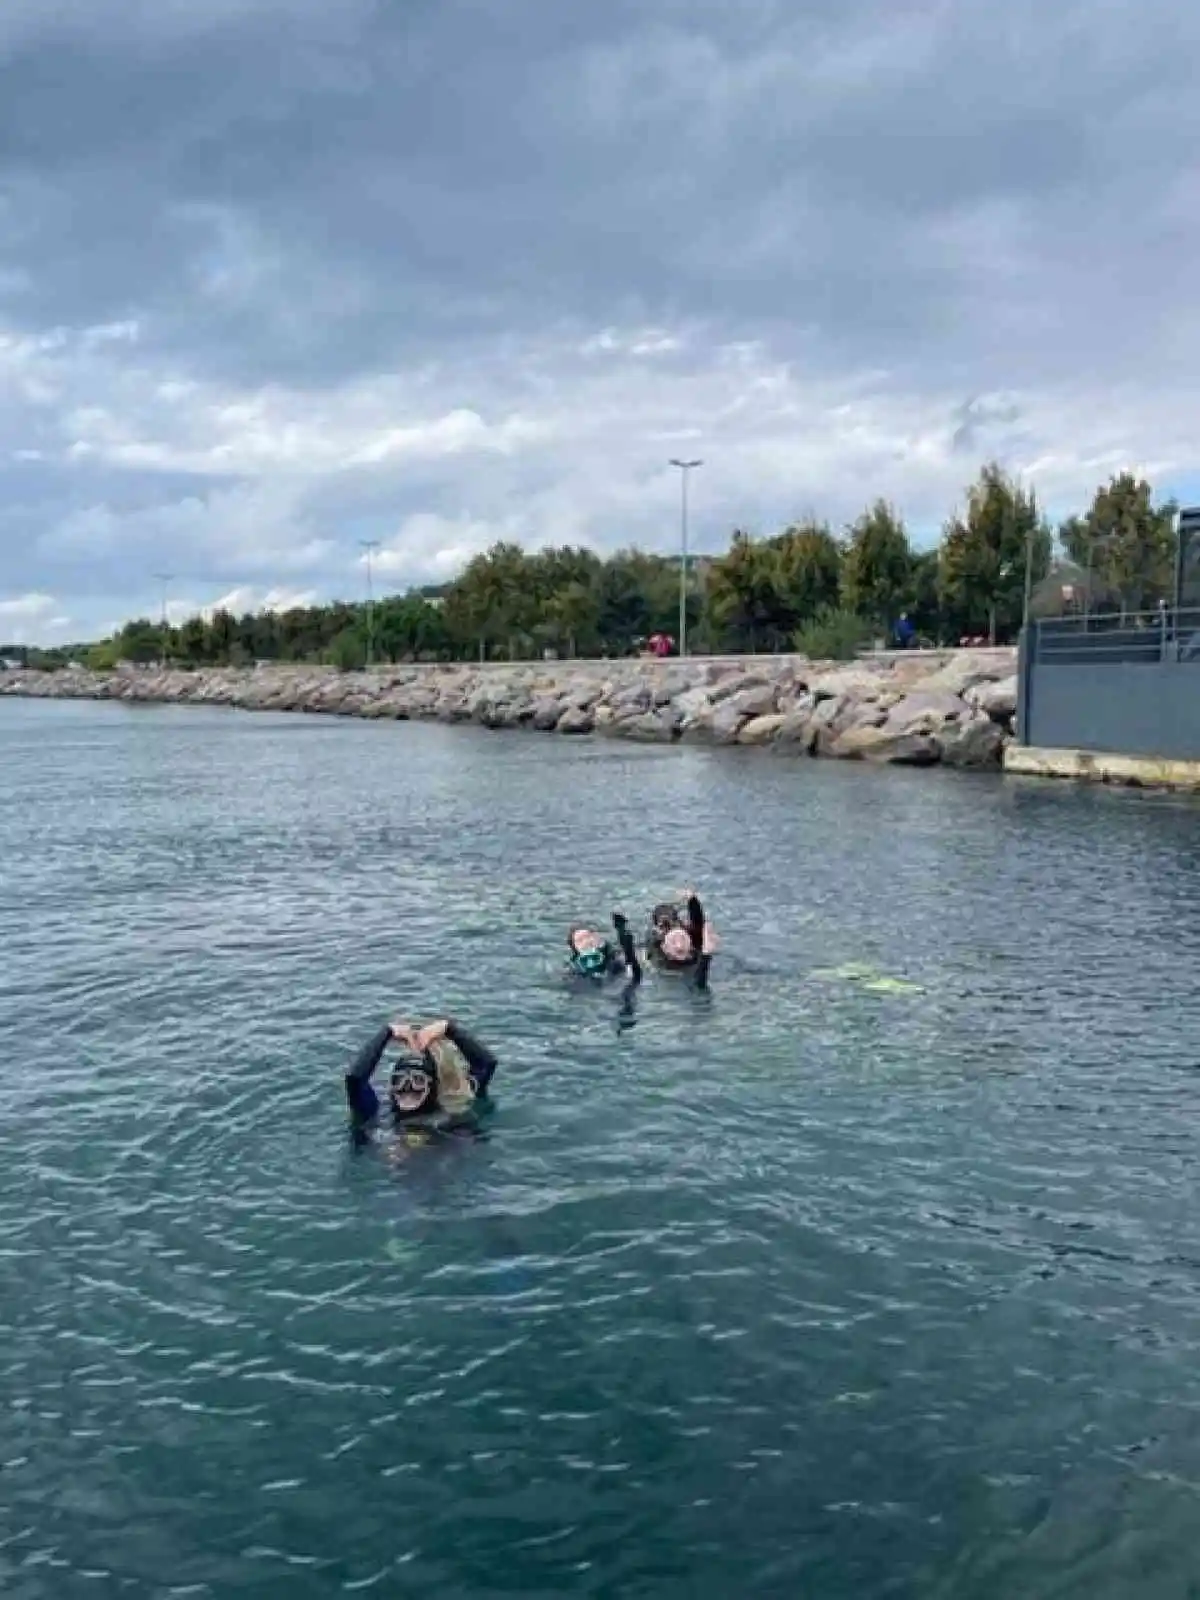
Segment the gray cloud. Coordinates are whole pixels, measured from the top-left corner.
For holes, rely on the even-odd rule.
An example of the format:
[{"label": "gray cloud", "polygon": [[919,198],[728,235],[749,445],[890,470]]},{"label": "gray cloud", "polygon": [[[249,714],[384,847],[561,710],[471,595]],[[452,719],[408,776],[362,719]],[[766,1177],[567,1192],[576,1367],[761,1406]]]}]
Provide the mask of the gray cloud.
[{"label": "gray cloud", "polygon": [[875,493],[889,494],[931,538],[983,455],[1000,453],[1064,510],[1118,466],[1155,471],[1164,490],[1195,485],[1192,437],[1200,327],[1189,280],[1196,247],[1198,123],[1190,82],[1200,16],[1167,0],[991,7],[982,0],[727,0],[618,0],[586,9],[551,0],[408,0],[404,7],[366,0],[8,0],[0,19],[0,605],[35,629],[81,630],[157,603],[152,571],[176,572],[179,597],[349,592],[358,584],[357,539],[384,539],[392,582],[439,575],[494,536],[669,544],[677,489],[665,459],[685,442],[707,461],[696,495],[699,539],[719,545],[734,523],[767,529],[807,509],[842,521]]}]

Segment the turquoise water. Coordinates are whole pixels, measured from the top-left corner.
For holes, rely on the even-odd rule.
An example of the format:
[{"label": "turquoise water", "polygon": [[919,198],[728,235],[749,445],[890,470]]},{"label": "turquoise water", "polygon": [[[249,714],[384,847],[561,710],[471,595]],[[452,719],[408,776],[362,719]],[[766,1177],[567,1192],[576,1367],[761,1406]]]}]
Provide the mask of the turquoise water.
[{"label": "turquoise water", "polygon": [[[0,1591],[6,1598],[399,1595],[661,1597],[1179,1597],[1200,1592],[1200,1244],[1195,1181],[1200,1142],[1200,809],[1188,803],[942,773],[908,774],[734,752],[663,750],[429,726],[11,701],[0,703]],[[484,1140],[441,1148],[348,1150],[339,1072],[350,1050],[394,1011],[428,1019],[449,1009],[471,1024],[503,1059]],[[649,980],[627,1028],[613,1000],[564,993],[557,972],[568,922],[619,905],[632,915],[694,879],[724,939],[709,1000]],[[874,973],[918,987],[880,993]]]}]

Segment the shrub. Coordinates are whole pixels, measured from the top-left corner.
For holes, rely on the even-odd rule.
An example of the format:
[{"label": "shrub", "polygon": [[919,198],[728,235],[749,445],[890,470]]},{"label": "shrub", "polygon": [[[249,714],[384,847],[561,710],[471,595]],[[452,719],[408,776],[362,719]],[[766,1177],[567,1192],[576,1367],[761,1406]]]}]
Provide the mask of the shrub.
[{"label": "shrub", "polygon": [[815,660],[831,660],[848,661],[854,659],[860,651],[870,644],[877,631],[871,623],[853,611],[825,606],[806,624],[793,634],[793,644],[796,651]]}]

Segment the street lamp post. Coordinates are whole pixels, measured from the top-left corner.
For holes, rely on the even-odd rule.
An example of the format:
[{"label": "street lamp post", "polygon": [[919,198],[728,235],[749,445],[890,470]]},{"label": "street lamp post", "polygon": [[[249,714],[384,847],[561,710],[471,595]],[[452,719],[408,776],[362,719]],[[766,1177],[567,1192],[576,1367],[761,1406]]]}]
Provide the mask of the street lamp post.
[{"label": "street lamp post", "polygon": [[365,553],[367,580],[367,637],[366,664],[368,668],[373,665],[374,635],[372,563],[372,554],[379,549],[379,540],[360,540],[359,544]]},{"label": "street lamp post", "polygon": [[681,552],[679,614],[679,653],[681,658],[686,655],[687,616],[688,515],[688,481],[690,471],[703,465],[703,461],[699,459],[687,461],[672,458],[669,464],[681,471]]},{"label": "street lamp post", "polygon": [[1027,632],[1029,625],[1032,600],[1033,576],[1033,551],[1035,528],[1030,518],[1026,531],[1025,565],[1022,630]]}]

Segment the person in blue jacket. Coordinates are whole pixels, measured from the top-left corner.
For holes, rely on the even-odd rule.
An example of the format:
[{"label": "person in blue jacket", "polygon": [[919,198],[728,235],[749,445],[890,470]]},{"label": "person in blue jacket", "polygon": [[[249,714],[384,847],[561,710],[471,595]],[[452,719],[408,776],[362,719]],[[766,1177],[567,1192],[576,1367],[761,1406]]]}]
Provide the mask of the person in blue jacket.
[{"label": "person in blue jacket", "polygon": [[390,1045],[396,1043],[402,1051],[392,1067],[386,1097],[386,1109],[396,1126],[429,1120],[437,1114],[461,1115],[486,1098],[498,1063],[496,1055],[453,1018],[435,1020],[419,1028],[399,1018],[381,1027],[355,1056],[345,1075],[345,1093],[355,1128],[360,1130],[378,1119],[383,1108],[372,1079]]}]

